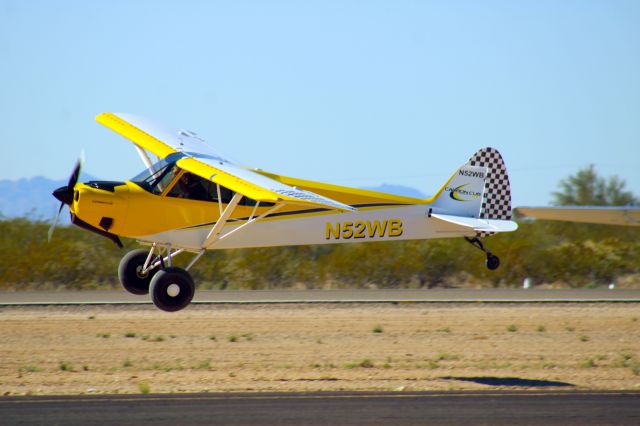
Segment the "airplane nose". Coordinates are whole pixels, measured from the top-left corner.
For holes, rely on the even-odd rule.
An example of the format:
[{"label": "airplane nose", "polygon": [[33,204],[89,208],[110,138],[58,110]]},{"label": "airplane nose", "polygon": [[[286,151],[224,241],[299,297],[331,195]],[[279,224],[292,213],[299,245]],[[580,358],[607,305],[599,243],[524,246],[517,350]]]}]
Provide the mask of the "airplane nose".
[{"label": "airplane nose", "polygon": [[78,181],[81,169],[82,164],[82,160],[80,158],[76,164],[72,172],[68,182],[66,186],[61,187],[55,190],[52,194],[53,196],[64,204],[71,206],[73,199],[74,187]]},{"label": "airplane nose", "polygon": [[64,186],[55,190],[52,194],[54,197],[63,203],[69,205],[71,205],[73,201],[73,188],[68,186]]}]

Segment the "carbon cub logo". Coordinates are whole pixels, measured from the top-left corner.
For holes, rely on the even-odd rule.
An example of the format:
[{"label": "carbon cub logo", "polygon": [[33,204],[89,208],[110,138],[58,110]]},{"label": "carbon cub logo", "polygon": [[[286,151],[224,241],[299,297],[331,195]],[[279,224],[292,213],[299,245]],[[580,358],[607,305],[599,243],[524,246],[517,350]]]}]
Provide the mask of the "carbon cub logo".
[{"label": "carbon cub logo", "polygon": [[[449,195],[451,199],[458,201],[471,201],[478,200],[482,194],[478,192],[462,189],[469,184],[464,184],[454,188],[448,187],[444,190],[449,191]],[[475,173],[474,171],[469,173]]]}]

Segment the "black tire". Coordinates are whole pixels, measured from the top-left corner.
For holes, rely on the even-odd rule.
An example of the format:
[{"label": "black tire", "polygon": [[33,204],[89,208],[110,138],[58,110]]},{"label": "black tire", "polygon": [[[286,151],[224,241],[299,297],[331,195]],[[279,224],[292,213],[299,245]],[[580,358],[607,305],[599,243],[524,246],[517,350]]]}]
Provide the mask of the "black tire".
[{"label": "black tire", "polygon": [[120,282],[127,291],[135,295],[143,295],[148,294],[151,280],[154,275],[157,271],[157,269],[152,270],[143,275],[141,272],[143,266],[147,258],[149,251],[145,249],[136,249],[126,254],[122,259],[119,265],[118,274]]},{"label": "black tire", "polygon": [[500,265],[500,259],[496,256],[488,253],[486,261],[486,265],[489,270],[493,270],[497,269]]},{"label": "black tire", "polygon": [[192,301],[195,291],[195,285],[190,275],[186,270],[175,267],[169,267],[156,273],[151,280],[150,291],[153,303],[160,309],[169,312],[173,312],[178,311],[186,307]]}]

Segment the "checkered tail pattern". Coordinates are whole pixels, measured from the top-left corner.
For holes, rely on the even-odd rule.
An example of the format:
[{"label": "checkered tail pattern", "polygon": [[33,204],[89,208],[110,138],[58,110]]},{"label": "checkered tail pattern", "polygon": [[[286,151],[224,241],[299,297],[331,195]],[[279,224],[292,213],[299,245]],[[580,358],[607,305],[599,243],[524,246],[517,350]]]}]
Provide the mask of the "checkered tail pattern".
[{"label": "checkered tail pattern", "polygon": [[[474,166],[487,167],[488,174],[485,180],[485,189],[479,217],[488,219],[511,220],[512,215],[511,204],[511,193],[509,180],[505,164],[498,150],[494,148],[488,147],[478,151],[469,159],[468,164]],[[480,236],[487,236],[483,232]]]}]

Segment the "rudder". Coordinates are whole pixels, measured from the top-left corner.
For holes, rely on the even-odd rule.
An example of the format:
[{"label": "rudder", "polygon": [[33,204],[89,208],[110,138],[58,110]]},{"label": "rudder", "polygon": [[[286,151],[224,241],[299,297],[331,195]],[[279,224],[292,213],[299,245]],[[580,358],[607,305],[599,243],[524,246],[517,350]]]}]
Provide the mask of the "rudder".
[{"label": "rudder", "polygon": [[500,153],[496,148],[488,147],[479,150],[470,158],[467,164],[474,166],[483,167],[487,167],[487,175],[485,179],[485,184],[483,200],[480,211],[480,218],[504,220],[510,220],[512,217],[510,184],[505,164]]}]

